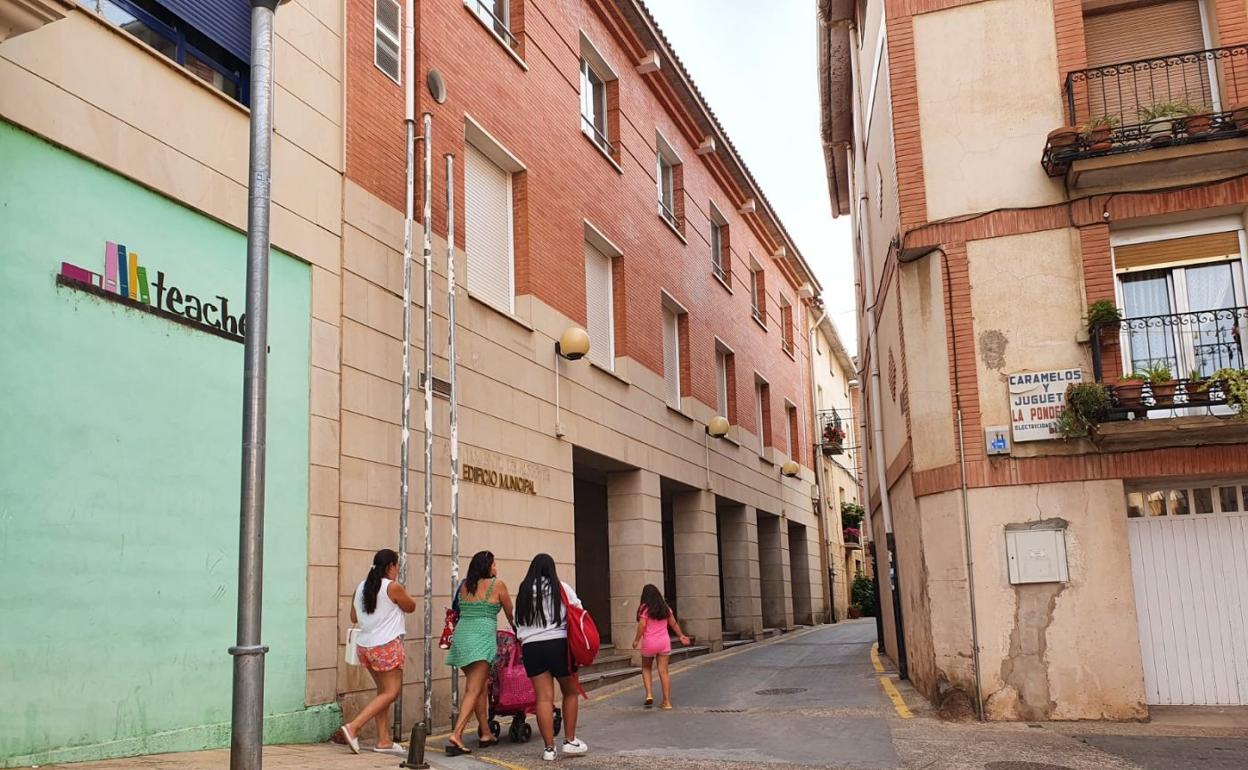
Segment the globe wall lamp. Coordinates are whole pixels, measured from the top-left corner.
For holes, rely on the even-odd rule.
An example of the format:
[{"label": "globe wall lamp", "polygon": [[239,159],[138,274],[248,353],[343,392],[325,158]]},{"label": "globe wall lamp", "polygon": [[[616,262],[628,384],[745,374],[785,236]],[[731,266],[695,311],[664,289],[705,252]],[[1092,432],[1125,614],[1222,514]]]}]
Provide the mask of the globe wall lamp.
[{"label": "globe wall lamp", "polygon": [[555,343],[555,404],[556,408],[555,431],[555,437],[562,437],[567,434],[561,421],[560,384],[560,359],[564,358],[571,361],[579,360],[585,357],[590,349],[590,339],[586,330],[578,326],[569,326]]},{"label": "globe wall lamp", "polygon": [[800,472],[800,466],[795,460],[789,460],[782,465],[781,470],[782,475],[789,478],[794,478],[798,476]]}]

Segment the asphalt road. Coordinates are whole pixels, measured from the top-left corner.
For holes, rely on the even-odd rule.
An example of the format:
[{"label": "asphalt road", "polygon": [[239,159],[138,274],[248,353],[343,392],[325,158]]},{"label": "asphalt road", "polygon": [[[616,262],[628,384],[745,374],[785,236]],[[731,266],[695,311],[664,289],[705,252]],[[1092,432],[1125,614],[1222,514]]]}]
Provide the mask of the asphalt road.
[{"label": "asphalt road", "polygon": [[[937,720],[922,698],[889,672],[877,674],[870,656],[876,633],[873,621],[847,622],[794,633],[773,642],[747,646],[717,656],[695,660],[673,672],[673,711],[644,710],[639,681],[591,697],[582,707],[578,736],[591,747],[588,756],[561,759],[556,765],[577,770],[795,770],[805,768],[931,770],[1248,770],[1248,728],[1199,737],[1161,734],[1167,729],[1148,725],[1081,725],[998,723],[950,723]],[[505,740],[496,748],[450,760],[432,756],[438,767],[450,770],[483,770],[482,761],[511,770],[552,767],[540,760],[540,739],[513,745]],[[887,695],[889,684],[899,690],[905,702],[899,710]]]}]

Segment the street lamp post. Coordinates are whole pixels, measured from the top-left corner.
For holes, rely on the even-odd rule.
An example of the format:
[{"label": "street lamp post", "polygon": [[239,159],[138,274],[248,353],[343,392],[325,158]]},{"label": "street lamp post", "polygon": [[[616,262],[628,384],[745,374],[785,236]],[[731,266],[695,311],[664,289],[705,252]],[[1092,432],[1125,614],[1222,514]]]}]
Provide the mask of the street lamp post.
[{"label": "street lamp post", "polygon": [[268,648],[261,643],[266,427],[267,335],[272,114],[273,20],[277,5],[288,0],[251,0],[251,92],[246,295],[247,330],[245,335],[238,603],[236,645],[228,649],[233,658],[233,687],[230,770],[259,770],[262,766],[264,658]]}]

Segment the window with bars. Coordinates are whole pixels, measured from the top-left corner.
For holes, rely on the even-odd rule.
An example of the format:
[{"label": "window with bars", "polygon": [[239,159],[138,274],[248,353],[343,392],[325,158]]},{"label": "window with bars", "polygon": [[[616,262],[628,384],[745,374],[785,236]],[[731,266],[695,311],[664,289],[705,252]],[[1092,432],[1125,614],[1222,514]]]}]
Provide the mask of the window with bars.
[{"label": "window with bars", "polygon": [[679,232],[683,232],[683,165],[678,155],[662,135],[656,133],[656,142],[657,146],[656,161],[657,168],[656,172],[658,213],[665,221]]},{"label": "window with bars", "polygon": [[401,50],[402,7],[397,0],[374,0],[375,19],[374,30],[374,62],[376,67],[397,83],[401,83]]},{"label": "window with bars", "polygon": [[781,307],[782,349],[791,356],[795,356],[794,341],[793,316],[793,307],[782,295],[780,299]]},{"label": "window with bars", "polygon": [[681,350],[682,346],[680,316],[684,313],[673,304],[665,301],[662,315],[663,331],[664,373],[665,393],[667,404],[674,409],[680,410],[682,389],[681,374]]},{"label": "window with bars", "polygon": [[800,445],[799,426],[796,406],[786,400],[785,406],[786,414],[786,444],[788,457],[794,460],[798,460]]},{"label": "window with bars", "polygon": [[770,396],[769,384],[756,375],[755,382],[755,420],[758,444],[757,448],[760,456],[765,454],[767,448],[772,442]]},{"label": "window with bars", "polygon": [[766,328],[766,301],[765,274],[762,267],[751,254],[750,260],[751,264],[750,277],[751,303],[751,311],[754,319]]},{"label": "window with bars", "polygon": [[732,350],[717,339],[715,353],[716,359],[716,406],[717,414],[725,417],[732,424],[737,423],[735,389],[735,356]]},{"label": "window with bars", "polygon": [[731,271],[730,247],[729,238],[729,227],[726,219],[712,203],[710,207],[710,246],[712,270],[715,276],[726,283],[730,281]]}]

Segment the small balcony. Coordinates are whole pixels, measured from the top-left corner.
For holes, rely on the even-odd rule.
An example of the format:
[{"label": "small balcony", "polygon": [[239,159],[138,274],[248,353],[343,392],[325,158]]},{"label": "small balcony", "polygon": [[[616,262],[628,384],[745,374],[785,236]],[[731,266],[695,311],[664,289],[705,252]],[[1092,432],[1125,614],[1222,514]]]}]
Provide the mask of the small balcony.
[{"label": "small balcony", "polygon": [[844,420],[838,410],[834,409],[820,410],[817,414],[820,441],[818,447],[825,457],[831,457],[843,454],[849,448],[846,443],[847,433]]},{"label": "small balcony", "polygon": [[1091,331],[1094,378],[1108,388],[1112,405],[1097,433],[1113,448],[1127,449],[1242,441],[1248,438],[1248,420],[1227,420],[1238,412],[1236,388],[1242,388],[1244,369],[1243,335],[1248,334],[1248,307],[1230,307],[1189,312],[1133,317],[1095,326]]},{"label": "small balcony", "polygon": [[1109,188],[1180,179],[1212,179],[1248,166],[1248,46],[1244,44],[1108,65],[1068,73],[1064,89],[1066,125],[1049,133],[1042,157],[1042,166],[1051,177],[1064,176],[1070,189]]}]

